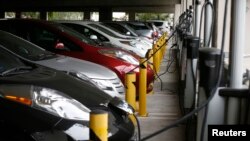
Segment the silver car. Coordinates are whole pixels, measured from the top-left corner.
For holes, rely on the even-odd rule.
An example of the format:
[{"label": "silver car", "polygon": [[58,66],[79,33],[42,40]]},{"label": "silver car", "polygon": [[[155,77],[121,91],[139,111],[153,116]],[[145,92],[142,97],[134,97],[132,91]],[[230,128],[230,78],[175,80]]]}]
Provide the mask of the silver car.
[{"label": "silver car", "polygon": [[0,30],[0,48],[8,51],[18,57],[25,60],[41,65],[63,71],[77,78],[87,80],[95,85],[110,95],[118,97],[124,99],[125,95],[124,94],[124,87],[122,83],[116,74],[112,71],[107,68],[97,64],[69,57],[54,54],[43,49],[35,45],[16,36],[6,32]]},{"label": "silver car", "polygon": [[147,44],[135,39],[130,37],[130,38],[125,37],[122,35],[119,36],[114,33],[116,31],[113,31],[102,25],[100,23],[87,21],[57,21],[57,22],[65,25],[71,28],[72,28],[80,33],[93,40],[99,41],[105,45],[107,43],[108,43],[114,46],[113,47],[121,48],[130,52],[132,52],[136,54],[141,57],[145,57],[146,54],[148,50],[152,48],[152,45]]}]

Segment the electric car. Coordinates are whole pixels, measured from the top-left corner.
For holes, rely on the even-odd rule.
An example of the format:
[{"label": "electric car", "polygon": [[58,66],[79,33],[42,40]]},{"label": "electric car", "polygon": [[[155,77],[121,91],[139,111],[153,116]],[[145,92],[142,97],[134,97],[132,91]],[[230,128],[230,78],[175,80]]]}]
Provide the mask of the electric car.
[{"label": "electric car", "polygon": [[168,32],[169,34],[170,30],[169,25],[167,21],[157,20],[148,20],[147,22],[153,23],[162,33],[164,32]]},{"label": "electric car", "polygon": [[[85,60],[99,64],[104,66],[114,71],[124,84],[125,80],[125,74],[129,72],[136,72],[136,82],[137,94],[138,96],[139,76],[139,67],[138,69],[139,61],[138,61],[139,57],[122,50],[115,48],[100,46],[91,40],[79,33],[58,23],[32,19],[2,19],[0,22],[0,30],[3,30],[9,32],[27,40],[51,52],[80,59]],[[147,92],[152,91],[153,87],[151,85],[154,79],[154,73],[148,64],[147,69]]]},{"label": "electric car", "polygon": [[126,23],[114,21],[111,21],[107,22],[102,22],[104,25],[116,30],[118,32],[121,34],[132,37],[136,38],[140,38],[138,39],[142,40],[148,44],[152,46],[153,40],[143,36],[139,36],[134,29],[127,25]]},{"label": "electric car", "polygon": [[107,68],[97,64],[82,60],[61,55],[57,55],[41,48],[12,34],[0,30],[0,50],[4,49],[10,52],[16,56],[31,62],[52,68],[63,71],[67,73],[71,73],[80,78],[81,79],[85,79],[94,84],[107,93],[112,96],[120,97],[120,98],[124,99],[125,97],[124,87],[122,83],[116,74],[112,71]]},{"label": "electric car", "polygon": [[95,22],[83,21],[69,21],[65,20],[67,21],[56,21],[69,27],[75,30],[89,38],[89,39],[106,44],[108,43],[109,44],[113,45],[114,47],[121,48],[123,49],[134,53],[141,57],[145,57],[145,56],[149,49],[152,49],[152,43],[141,41],[140,39],[136,39],[136,37],[131,37],[120,34],[117,32],[107,27],[106,27],[100,23]]},{"label": "electric car", "polygon": [[148,26],[144,23],[142,22],[135,22],[121,21],[121,22],[126,24],[130,27],[134,29],[139,36],[142,36],[147,38],[151,40],[155,40],[153,39],[158,36],[157,34],[159,33],[155,32]]},{"label": "electric car", "polygon": [[108,112],[108,135],[109,141],[126,141],[136,139],[136,129],[133,123],[128,116],[128,114],[133,114],[134,110],[127,103],[116,97],[113,98],[99,89],[94,85],[86,81],[77,79],[70,74],[66,74],[60,71],[44,67],[22,60],[3,50],[0,53],[0,121],[0,141],[30,141],[49,141],[53,140],[68,141],[89,140],[89,115],[92,110],[102,110]]},{"label": "electric car", "polygon": [[106,25],[111,27],[115,29],[121,33],[121,34],[133,37],[138,37],[138,35],[135,30],[124,23],[120,22],[112,21],[104,21],[106,22],[101,22],[104,23]]}]

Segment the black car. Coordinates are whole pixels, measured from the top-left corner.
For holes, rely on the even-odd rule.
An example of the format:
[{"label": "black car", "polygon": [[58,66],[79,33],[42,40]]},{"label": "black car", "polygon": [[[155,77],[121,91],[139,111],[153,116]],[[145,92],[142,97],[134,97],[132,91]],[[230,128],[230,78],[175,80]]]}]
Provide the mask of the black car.
[{"label": "black car", "polygon": [[0,140],[3,141],[35,141],[46,141],[57,140],[64,141],[85,140],[89,140],[89,112],[96,109],[100,109],[108,112],[109,127],[108,132],[110,141],[125,141],[134,139],[136,131],[134,125],[126,113],[132,113],[133,109],[126,103],[117,98],[113,98],[89,83],[75,79],[74,77],[58,71],[26,62],[15,57],[4,50],[0,52]]}]

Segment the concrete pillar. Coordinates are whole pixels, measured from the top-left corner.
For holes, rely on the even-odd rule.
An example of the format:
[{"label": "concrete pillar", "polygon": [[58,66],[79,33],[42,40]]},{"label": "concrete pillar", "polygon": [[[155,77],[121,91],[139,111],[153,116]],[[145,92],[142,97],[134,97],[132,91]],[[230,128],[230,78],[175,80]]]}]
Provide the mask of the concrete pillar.
[{"label": "concrete pillar", "polygon": [[44,20],[48,20],[47,12],[45,11],[40,11],[40,19]]},{"label": "concrete pillar", "polygon": [[14,12],[16,13],[15,19],[16,18],[21,18],[21,12],[19,11]]},{"label": "concrete pillar", "polygon": [[187,7],[189,8],[190,5],[193,5],[193,0],[187,0]]},{"label": "concrete pillar", "polygon": [[130,21],[135,21],[135,12],[128,12],[129,20]]},{"label": "concrete pillar", "polygon": [[181,0],[181,13],[185,12],[186,11],[185,4],[185,0]]},{"label": "concrete pillar", "polygon": [[0,18],[5,18],[5,12],[4,11],[0,11]]},{"label": "concrete pillar", "polygon": [[91,16],[90,11],[84,11],[84,20],[90,20]]},{"label": "concrete pillar", "polygon": [[[210,39],[210,38],[211,28],[213,15],[212,17],[212,9],[210,5],[206,5],[205,9],[205,13],[204,22],[205,23],[204,28],[204,46],[207,47],[211,47],[211,42],[209,43],[209,38],[210,40],[210,41],[213,39]],[[213,0],[205,0],[210,2],[213,3]]]},{"label": "concrete pillar", "polygon": [[215,13],[214,17],[215,16],[214,20],[214,24],[212,38],[212,47],[214,47],[218,48],[217,44],[218,40],[217,42],[218,38],[218,25],[219,21],[223,23],[223,19],[225,18],[221,18],[221,20],[218,19],[219,13],[220,12],[224,14],[224,11],[219,11],[219,2],[222,1],[224,2],[224,0],[219,0],[221,1],[215,1],[213,2],[214,8],[214,15]]},{"label": "concrete pillar", "polygon": [[106,7],[104,8],[100,8],[99,11],[99,21],[112,21],[112,17],[113,19],[112,14],[112,8],[110,7]]},{"label": "concrete pillar", "polygon": [[195,13],[194,16],[195,14],[195,22],[194,26],[195,24],[194,31],[194,35],[197,37],[199,37],[200,21],[201,19],[200,20],[201,14],[201,1],[199,0],[195,0],[195,5],[194,9]]},{"label": "concrete pillar", "polygon": [[177,22],[178,24],[178,19],[181,13],[181,4],[175,4],[175,8],[174,19],[174,24],[173,22],[174,26]]},{"label": "concrete pillar", "polygon": [[[243,88],[242,83],[243,79],[242,74],[243,76],[243,60],[245,44],[245,34],[246,26],[245,28],[246,14],[246,0],[232,0],[232,11],[231,15],[232,19],[231,32],[231,38],[230,59],[230,87],[233,88]],[[228,124],[239,124],[240,102],[240,100],[236,98],[229,98],[228,101],[227,123]]]}]

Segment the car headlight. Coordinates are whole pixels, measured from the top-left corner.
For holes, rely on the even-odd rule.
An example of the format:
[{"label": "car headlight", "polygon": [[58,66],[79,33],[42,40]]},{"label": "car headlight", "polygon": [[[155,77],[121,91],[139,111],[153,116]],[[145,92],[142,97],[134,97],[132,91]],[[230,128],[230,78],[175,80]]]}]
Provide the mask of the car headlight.
[{"label": "car headlight", "polygon": [[126,113],[131,115],[132,114],[136,113],[135,112],[134,108],[125,101],[120,99],[116,97],[115,97],[108,103],[110,104],[121,110]]},{"label": "car headlight", "polygon": [[71,71],[72,72],[67,73],[81,80],[83,80],[91,83],[88,84],[91,84],[102,90],[114,91],[114,90],[111,83],[110,82],[110,81],[98,79],[94,79],[94,78],[92,79],[83,74],[79,72],[75,72]]},{"label": "car headlight", "polygon": [[88,84],[92,84],[92,85],[97,87],[100,88],[96,83],[95,81],[94,81],[90,78],[84,74],[80,72],[75,71],[71,71],[66,73],[68,74],[79,79],[88,83]]},{"label": "car headlight", "polygon": [[125,52],[118,50],[100,50],[98,51],[102,54],[110,57],[119,59],[125,61],[134,65],[139,65],[139,62],[136,58],[129,54]]},{"label": "car headlight", "polygon": [[63,93],[53,89],[35,86],[25,85],[1,85],[0,88],[0,94],[3,98],[11,100],[19,103],[24,104],[43,111],[48,112],[53,115],[72,120],[82,120],[89,121],[89,116],[90,110],[82,104],[76,100],[72,98],[71,98]]}]

